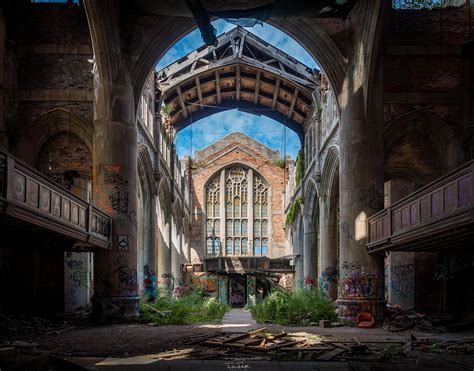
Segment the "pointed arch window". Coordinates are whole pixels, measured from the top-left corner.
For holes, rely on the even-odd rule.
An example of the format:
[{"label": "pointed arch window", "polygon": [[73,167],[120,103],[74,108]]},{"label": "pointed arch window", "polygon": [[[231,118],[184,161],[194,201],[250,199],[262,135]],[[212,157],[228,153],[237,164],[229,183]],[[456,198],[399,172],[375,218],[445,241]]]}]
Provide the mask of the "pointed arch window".
[{"label": "pointed arch window", "polygon": [[[224,170],[215,176],[206,188],[206,213],[207,217],[206,232],[207,236],[206,249],[208,255],[221,254],[238,256],[243,255],[268,255],[268,239],[270,227],[269,214],[269,187],[260,175],[252,170],[241,166],[234,166]],[[222,242],[223,247],[222,251],[215,248],[216,240],[219,248]]]},{"label": "pointed arch window", "polygon": [[268,206],[269,208],[268,199],[268,187],[262,178],[256,173],[254,177],[253,198],[254,202],[253,205],[254,227],[254,255],[268,255]]},{"label": "pointed arch window", "polygon": [[215,178],[209,185],[206,192],[206,213],[207,217],[206,228],[206,250],[207,254],[212,255],[218,254],[220,249],[220,183],[219,178]]}]

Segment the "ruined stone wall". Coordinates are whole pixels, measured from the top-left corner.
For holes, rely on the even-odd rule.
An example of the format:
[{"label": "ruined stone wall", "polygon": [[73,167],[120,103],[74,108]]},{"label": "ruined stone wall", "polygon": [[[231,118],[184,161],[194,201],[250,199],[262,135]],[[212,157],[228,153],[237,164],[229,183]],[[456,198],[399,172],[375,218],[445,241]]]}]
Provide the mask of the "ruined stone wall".
[{"label": "ruined stone wall", "polygon": [[[444,120],[446,125],[456,130],[462,130],[463,102],[463,96],[466,82],[463,75],[463,59],[461,53],[461,46],[469,40],[469,6],[453,8],[411,11],[390,9],[387,15],[384,34],[385,43],[383,61],[384,115],[385,126],[402,115],[413,110],[420,110],[432,113]],[[443,156],[449,155],[444,152]]]},{"label": "ruined stone wall", "polygon": [[284,216],[282,201],[282,195],[284,191],[284,170],[273,160],[265,157],[260,153],[256,151],[256,146],[260,145],[249,138],[248,146],[239,141],[227,141],[225,147],[220,144],[215,147],[221,149],[214,153],[210,154],[208,159],[214,159],[206,165],[206,159],[201,158],[201,162],[204,166],[192,170],[191,175],[191,189],[193,209],[191,236],[190,240],[191,254],[191,262],[196,262],[201,261],[205,256],[205,240],[203,235],[204,227],[203,215],[205,206],[203,202],[204,193],[204,187],[207,181],[221,169],[232,164],[239,163],[251,167],[260,173],[267,181],[271,188],[271,213],[272,235],[269,239],[269,256],[283,256],[285,251]]},{"label": "ruined stone wall", "polygon": [[17,77],[13,90],[14,96],[10,95],[8,100],[9,108],[8,132],[11,145],[14,148],[16,142],[26,126],[42,115],[54,109],[59,108],[72,112],[87,122],[92,122],[93,108],[93,93],[92,64],[88,61],[93,59],[93,53],[87,21],[83,8],[75,4],[25,4],[18,1],[15,17],[15,26],[11,36],[15,44],[15,73]]}]

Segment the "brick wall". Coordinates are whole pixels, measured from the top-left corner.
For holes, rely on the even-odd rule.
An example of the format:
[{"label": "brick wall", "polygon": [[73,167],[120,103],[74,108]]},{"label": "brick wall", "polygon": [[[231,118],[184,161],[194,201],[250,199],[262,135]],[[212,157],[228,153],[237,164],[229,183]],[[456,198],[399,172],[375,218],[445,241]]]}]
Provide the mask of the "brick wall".
[{"label": "brick wall", "polygon": [[38,157],[38,169],[44,173],[52,176],[60,180],[65,172],[72,170],[77,172],[80,178],[85,179],[92,179],[92,155],[82,140],[73,134],[69,133],[60,133],[49,140],[42,148]]},{"label": "brick wall", "polygon": [[237,141],[231,141],[225,138],[225,146],[219,143],[214,147],[220,149],[213,153],[208,152],[208,159],[199,158],[207,165],[192,170],[191,175],[191,192],[193,199],[193,205],[192,226],[190,242],[192,262],[197,262],[205,257],[205,243],[203,233],[204,224],[203,215],[204,208],[203,199],[204,186],[210,178],[223,168],[232,164],[239,163],[249,166],[260,173],[267,181],[270,185],[271,189],[271,213],[272,235],[269,239],[269,256],[276,256],[281,255],[280,250],[284,253],[284,244],[285,240],[284,229],[284,218],[282,202],[282,197],[284,190],[284,169],[278,166],[275,161],[264,156],[257,150],[261,144],[252,140],[251,138],[246,137],[245,144],[241,140]]},{"label": "brick wall", "polygon": [[391,9],[387,15],[384,34],[385,43],[383,63],[384,99],[384,111],[385,123],[389,123],[398,116],[415,109],[425,110],[433,113],[444,119],[449,126],[459,127],[462,119],[463,89],[463,68],[460,49],[461,45],[469,40],[469,9],[466,5],[459,8],[453,8],[416,11]]},{"label": "brick wall", "polygon": [[16,113],[10,114],[8,118],[10,142],[14,143],[21,133],[23,128],[41,115],[55,108],[61,108],[74,113],[86,121],[91,122],[93,114],[93,86],[92,65],[88,60],[93,58],[92,47],[86,15],[83,7],[71,4],[33,4],[26,2],[17,2],[15,6],[15,15],[14,26],[9,36],[13,42],[7,45],[14,45],[15,71],[10,71],[11,75],[17,77],[9,88],[12,96],[9,102],[9,113],[13,105]]}]

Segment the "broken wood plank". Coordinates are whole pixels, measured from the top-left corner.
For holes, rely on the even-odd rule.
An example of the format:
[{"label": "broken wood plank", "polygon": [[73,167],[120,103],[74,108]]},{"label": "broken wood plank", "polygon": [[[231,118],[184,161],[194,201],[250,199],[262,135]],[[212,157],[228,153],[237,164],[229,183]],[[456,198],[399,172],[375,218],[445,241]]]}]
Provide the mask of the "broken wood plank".
[{"label": "broken wood plank", "polygon": [[267,328],[265,327],[263,327],[261,328],[247,332],[250,336],[254,336],[255,335],[263,332],[266,331]]},{"label": "broken wood plank", "polygon": [[317,360],[324,361],[329,361],[345,352],[346,350],[340,348],[336,348],[332,350],[323,354],[318,357],[317,356]]},{"label": "broken wood plank", "polygon": [[279,344],[275,344],[268,347],[265,349],[272,350],[273,350],[285,347],[290,347],[301,343],[307,341],[305,340],[299,340],[301,341],[283,342]]},{"label": "broken wood plank", "polygon": [[148,304],[144,303],[142,304],[149,309],[150,309],[159,314],[162,316],[167,316],[164,313],[158,310],[152,306]]},{"label": "broken wood plank", "polygon": [[283,351],[304,351],[302,352],[311,351],[328,351],[333,349],[334,348],[322,347],[315,347],[310,346],[306,347],[285,347],[279,348]]},{"label": "broken wood plank", "polygon": [[273,335],[273,334],[266,337],[268,341],[269,340],[274,340],[282,338],[287,336],[289,334],[285,333],[281,333],[279,334]]},{"label": "broken wood plank", "polygon": [[245,333],[243,334],[239,334],[232,336],[231,337],[227,339],[222,342],[224,344],[237,341],[243,339],[247,338],[251,336],[249,333]]}]

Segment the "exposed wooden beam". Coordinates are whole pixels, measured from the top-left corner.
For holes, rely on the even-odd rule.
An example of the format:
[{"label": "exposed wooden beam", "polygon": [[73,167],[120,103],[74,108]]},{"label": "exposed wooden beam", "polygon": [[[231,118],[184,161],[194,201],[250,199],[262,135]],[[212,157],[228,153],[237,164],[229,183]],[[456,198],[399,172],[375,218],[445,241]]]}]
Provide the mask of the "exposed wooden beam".
[{"label": "exposed wooden beam", "polygon": [[236,65],[236,100],[239,101],[240,99],[240,90],[241,86],[240,71],[240,66],[238,65]]},{"label": "exposed wooden beam", "polygon": [[276,106],[276,102],[278,97],[279,88],[281,80],[278,78],[276,81],[275,86],[275,90],[273,96],[272,103],[272,107],[274,110]]},{"label": "exposed wooden beam", "polygon": [[284,72],[286,72],[285,68],[282,62],[280,61],[278,61],[279,68]]},{"label": "exposed wooden beam", "polygon": [[205,108],[202,105],[203,105],[203,101],[201,88],[200,81],[199,77],[195,77],[195,84],[197,89],[197,93],[199,101],[199,102],[201,106],[200,108],[201,109]]},{"label": "exposed wooden beam", "polygon": [[176,89],[178,95],[178,99],[183,113],[184,118],[187,118],[188,116],[188,115],[185,103],[183,98],[182,93],[180,86],[179,85]]},{"label": "exposed wooden beam", "polygon": [[290,107],[287,117],[290,118],[291,118],[292,115],[294,110],[295,105],[299,91],[297,87],[294,92]]},{"label": "exposed wooden beam", "polygon": [[192,64],[190,71],[191,72],[193,72],[195,70],[198,60],[197,58]]},{"label": "exposed wooden beam", "polygon": [[246,35],[244,33],[242,37],[241,36],[240,42],[238,54],[238,58],[241,58],[242,57],[243,49],[245,41],[245,39]]},{"label": "exposed wooden beam", "polygon": [[277,59],[271,58],[273,59],[270,59],[264,62],[261,63],[265,64],[269,64],[277,61],[275,60]]},{"label": "exposed wooden beam", "polygon": [[215,69],[215,77],[216,89],[217,99],[217,103],[220,104],[222,99],[221,97],[220,80],[220,76],[218,68],[216,71]]},{"label": "exposed wooden beam", "polygon": [[256,75],[255,84],[255,91],[254,104],[256,104],[258,103],[259,91],[260,87],[260,83],[261,71],[259,70]]}]

